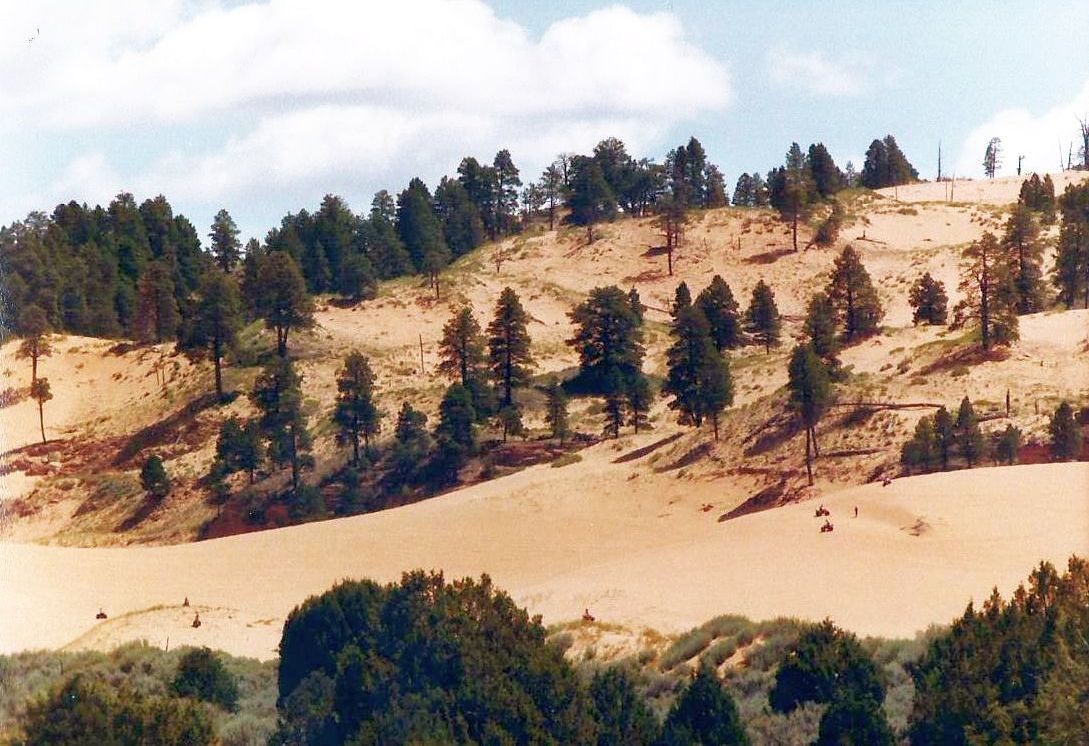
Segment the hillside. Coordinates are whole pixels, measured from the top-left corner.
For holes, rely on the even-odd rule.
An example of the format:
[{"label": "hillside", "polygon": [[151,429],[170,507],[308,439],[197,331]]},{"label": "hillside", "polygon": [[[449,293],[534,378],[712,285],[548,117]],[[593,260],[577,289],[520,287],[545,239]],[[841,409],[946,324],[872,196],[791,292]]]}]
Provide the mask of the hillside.
[{"label": "hillside", "polygon": [[[542,463],[411,505],[366,515],[189,544],[219,515],[205,482],[221,420],[252,412],[245,396],[270,341],[254,324],[244,332],[242,349],[226,370],[226,388],[243,393],[224,408],[211,402],[211,366],[159,347],[138,348],[79,337],[55,338],[55,353],[39,363],[55,394],[45,408],[46,445],[38,442],[37,405],[25,396],[30,364],[15,357],[17,342],[0,347],[0,388],[10,389],[0,413],[3,441],[0,564],[13,606],[0,624],[3,650],[66,646],[104,648],[131,639],[211,644],[244,655],[272,656],[283,618],[293,605],[345,575],[392,579],[409,567],[441,568],[450,575],[489,573],[518,600],[553,623],[570,620],[590,606],[598,617],[636,629],[680,630],[723,612],[818,619],[828,616],[861,633],[904,636],[949,618],[997,585],[1006,592],[1042,558],[1060,563],[1089,544],[1089,472],[1084,464],[1017,466],[878,481],[899,473],[899,450],[921,415],[969,396],[984,416],[1004,428],[1007,391],[1011,418],[1025,434],[1024,462],[1039,462],[1048,416],[1062,398],[1084,407],[1089,377],[1089,310],[1052,311],[1021,317],[1021,340],[1003,355],[975,355],[968,330],[912,326],[907,287],[925,270],[944,282],[955,305],[960,251],[986,229],[999,229],[1017,180],[958,183],[955,202],[945,202],[942,183],[841,195],[849,220],[835,248],[789,251],[789,230],[769,211],[729,208],[696,213],[669,277],[654,221],[629,218],[604,226],[589,246],[582,230],[536,231],[476,250],[442,273],[439,298],[417,277],[384,282],[376,299],[351,306],[320,302],[316,329],[292,341],[317,442],[315,478],[333,472],[347,458],[328,421],[340,359],[352,348],[367,354],[377,372],[379,403],[390,417],[404,400],[433,416],[447,382],[436,374],[436,346],[446,319],[465,302],[486,321],[503,286],[515,288],[529,314],[538,383],[576,368],[567,313],[596,285],[636,286],[647,309],[647,373],[660,379],[665,371],[669,308],[678,281],[697,291],[721,273],[743,308],[761,278],[771,285],[784,318],[784,344],[769,354],[752,345],[730,355],[737,397],[724,420],[722,440],[680,425],[659,398],[651,411],[652,431],[594,444],[560,469]],[[819,426],[822,449],[814,488],[805,487],[801,432],[782,416],[787,355],[810,293],[824,286],[837,251],[849,242],[859,250],[886,310],[882,333],[842,353],[848,377],[838,388],[838,403]],[[162,456],[175,487],[161,506],[146,507],[136,474],[150,452]],[[600,402],[577,398],[572,404],[575,429],[595,438],[602,429]],[[525,400],[531,440],[545,436],[540,392],[530,390]],[[837,531],[820,535],[811,513],[818,502],[832,508]],[[194,631],[176,606],[188,596],[207,623]],[[719,520],[780,504],[777,510]],[[99,606],[111,619],[94,623]]]}]

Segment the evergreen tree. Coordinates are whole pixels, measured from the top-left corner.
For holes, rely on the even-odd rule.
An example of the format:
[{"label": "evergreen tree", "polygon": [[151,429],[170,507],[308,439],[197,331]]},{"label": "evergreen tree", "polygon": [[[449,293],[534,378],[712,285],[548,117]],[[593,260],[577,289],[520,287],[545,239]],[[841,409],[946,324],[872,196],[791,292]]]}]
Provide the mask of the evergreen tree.
[{"label": "evergreen tree", "polygon": [[389,459],[390,465],[389,478],[396,487],[410,480],[431,447],[431,440],[426,428],[427,415],[413,408],[407,401],[402,403],[395,426],[393,447],[391,449]]},{"label": "evergreen tree", "polygon": [[753,207],[757,206],[756,186],[753,176],[747,173],[742,173],[736,182],[732,200],[733,205],[737,207]]},{"label": "evergreen tree", "polygon": [[372,264],[379,279],[389,279],[413,272],[412,260],[397,231],[396,222],[396,205],[391,195],[384,189],[374,195],[369,216],[360,227],[360,237],[363,251]]},{"label": "evergreen tree", "polygon": [[808,484],[813,485],[812,466],[813,455],[820,456],[816,435],[816,427],[831,401],[832,393],[827,369],[810,346],[799,346],[794,349],[788,367],[790,398],[790,407],[798,414],[806,433],[806,464]]},{"label": "evergreen tree", "polygon": [[541,194],[548,211],[549,223],[549,230],[554,230],[557,208],[562,204],[564,191],[563,179],[561,170],[555,162],[546,167],[538,183],[541,189]]},{"label": "evergreen tree", "polygon": [[259,278],[259,265],[267,253],[257,239],[251,239],[247,243],[242,265],[241,278],[239,282],[240,298],[243,306],[244,318],[248,321],[258,318],[257,307],[260,293]]},{"label": "evergreen tree", "polygon": [[1059,201],[1062,219],[1055,260],[1054,282],[1059,291],[1059,299],[1069,308],[1073,308],[1079,301],[1079,295],[1085,308],[1089,308],[1089,184],[1070,184]]},{"label": "evergreen tree", "polygon": [[450,253],[443,237],[442,225],[433,209],[431,196],[427,188],[419,178],[413,178],[406,189],[397,198],[397,231],[417,271],[428,275],[431,286],[437,290],[437,273],[449,262]]},{"label": "evergreen tree", "polygon": [[497,230],[502,235],[511,233],[514,227],[517,208],[518,187],[522,185],[519,175],[519,170],[514,166],[509,150],[503,149],[496,154],[493,162],[496,178],[496,205],[495,210]]},{"label": "evergreen tree", "polygon": [[589,692],[599,730],[596,743],[600,746],[623,744],[630,746],[653,746],[658,739],[660,726],[630,677],[622,666],[612,666],[595,674],[589,685]]},{"label": "evergreen tree", "polygon": [[559,440],[561,447],[565,439],[570,433],[570,429],[568,409],[568,396],[559,382],[553,381],[546,391],[546,407],[545,420],[551,430],[552,437]]},{"label": "evergreen tree", "polygon": [[948,468],[956,440],[955,424],[952,416],[943,405],[937,411],[934,416],[934,426],[935,448],[943,470]]},{"label": "evergreen tree", "polygon": [[1062,461],[1077,460],[1080,456],[1082,448],[1082,433],[1071,406],[1068,402],[1062,401],[1049,421],[1049,430],[1051,455],[1053,459]]},{"label": "evergreen tree", "polygon": [[671,308],[671,314],[674,324],[683,311],[691,307],[692,303],[692,296],[686,282],[683,281],[676,286],[674,298]]},{"label": "evergreen tree", "polygon": [[39,411],[39,421],[42,440],[43,445],[47,442],[44,429],[44,415],[43,411],[44,403],[53,398],[48,378],[44,377],[40,377],[35,379],[31,385],[30,390],[30,397],[37,403]]},{"label": "evergreen tree", "polygon": [[1021,436],[1021,430],[1008,423],[1006,427],[1003,431],[995,433],[995,440],[993,451],[996,460],[1000,463],[1005,463],[1008,465],[1012,465],[1016,462],[1020,446]]},{"label": "evergreen tree", "polygon": [[978,418],[968,397],[964,397],[960,404],[954,428],[954,441],[958,452],[970,468],[985,457],[985,444],[979,424]]},{"label": "evergreen tree", "polygon": [[37,373],[39,359],[51,355],[53,350],[49,337],[51,330],[46,313],[41,307],[32,304],[23,308],[19,316],[17,328],[22,340],[16,354],[18,358],[27,358],[31,360],[32,369],[31,388],[38,379]]},{"label": "evergreen tree", "polygon": [[342,297],[356,302],[367,299],[373,299],[377,293],[377,279],[374,267],[365,255],[350,250],[347,255],[342,258],[340,272],[336,284],[336,290]]},{"label": "evergreen tree", "polygon": [[912,438],[901,449],[901,463],[908,470],[918,467],[925,471],[930,471],[937,457],[937,448],[936,437],[932,420],[928,417],[923,417],[917,424]]},{"label": "evergreen tree", "polygon": [[519,436],[525,437],[526,431],[522,417],[522,411],[520,406],[516,404],[512,404],[499,410],[496,417],[501,429],[503,442],[507,441],[508,435]]},{"label": "evergreen tree", "polygon": [[833,701],[821,718],[816,746],[893,746],[897,740],[880,704],[871,699],[842,697]]},{"label": "evergreen tree", "polygon": [[840,348],[840,342],[837,332],[835,308],[827,294],[818,291],[811,297],[803,325],[803,329],[808,341],[809,345],[818,357],[827,364],[834,367]]},{"label": "evergreen tree", "polygon": [[152,501],[159,502],[169,494],[171,487],[171,483],[164,467],[162,459],[156,455],[152,455],[145,462],[140,473],[140,482],[143,490]]},{"label": "evergreen tree", "polygon": [[1019,195],[1018,204],[1039,215],[1041,221],[1045,224],[1050,224],[1055,220],[1056,204],[1054,186],[1049,174],[1042,181],[1038,174],[1034,173],[1022,183]]},{"label": "evergreen tree", "polygon": [[827,291],[828,296],[835,308],[843,327],[843,340],[849,344],[863,339],[876,333],[883,315],[883,310],[870,277],[863,264],[859,255],[849,244],[835,261],[831,278]]},{"label": "evergreen tree", "polygon": [[444,483],[457,482],[458,472],[476,450],[476,436],[474,424],[476,417],[470,392],[464,387],[456,383],[448,388],[440,404],[439,411],[439,422],[435,431],[436,449],[433,465],[438,479]]},{"label": "evergreen tree", "polygon": [[587,300],[575,307],[568,315],[576,328],[575,335],[568,343],[578,352],[580,360],[579,383],[589,391],[606,393],[606,383],[613,372],[618,374],[622,384],[640,375],[645,351],[643,346],[640,320],[634,312],[626,294],[614,285],[592,289]]},{"label": "evergreen tree", "polygon": [[294,492],[299,492],[301,470],[311,464],[312,460],[310,456],[311,440],[307,425],[307,416],[304,412],[300,378],[290,360],[278,357],[268,362],[256,380],[250,398],[259,413],[258,426],[268,444],[267,451],[270,458],[277,465],[289,464],[291,468],[292,487]]},{"label": "evergreen tree", "polygon": [[1001,139],[997,137],[993,137],[989,142],[986,148],[983,163],[984,173],[989,179],[993,179],[1001,165]]},{"label": "evergreen tree", "polygon": [[586,227],[588,243],[593,243],[594,237],[593,229],[595,225],[603,220],[611,220],[616,214],[616,199],[603,176],[600,166],[594,159],[583,156],[576,156],[573,160],[569,188],[567,192],[566,205],[569,210],[568,220],[571,224]]},{"label": "evergreen tree", "polygon": [[711,209],[725,207],[729,204],[725,178],[720,169],[714,164],[708,163],[704,170],[703,179],[705,187],[704,207]]},{"label": "evergreen tree", "polygon": [[493,240],[497,238],[499,229],[496,208],[499,201],[497,194],[499,189],[498,180],[498,175],[495,168],[491,166],[482,166],[475,158],[467,157],[458,166],[458,180],[466,190],[471,200],[477,208],[484,226],[489,236]]},{"label": "evergreen tree", "polygon": [[310,223],[310,243],[320,247],[325,259],[329,275],[328,289],[335,289],[346,295],[353,294],[340,289],[343,282],[348,259],[357,254],[361,221],[349,208],[341,197],[326,193],[317,212],[313,214]]},{"label": "evergreen tree", "polygon": [[637,288],[633,286],[629,292],[628,296],[632,311],[641,326],[644,320],[645,307],[642,303]]},{"label": "evergreen tree", "polygon": [[658,215],[657,224],[665,240],[665,246],[667,258],[667,269],[670,277],[673,273],[673,267],[674,253],[683,239],[685,222],[687,222],[686,204],[675,194],[674,194],[660,198],[657,202]]},{"label": "evergreen tree", "polygon": [[773,171],[768,178],[770,204],[777,209],[784,220],[791,222],[793,249],[798,252],[798,223],[807,214],[814,197],[814,188],[811,174],[800,146],[793,142],[786,156],[786,165]]},{"label": "evergreen tree", "polygon": [[749,740],[742,723],[735,703],[712,669],[706,666],[701,666],[690,683],[674,703],[667,716],[663,728],[662,743],[668,744],[747,745]]},{"label": "evergreen tree", "polygon": [[749,306],[746,312],[746,330],[758,343],[764,345],[768,354],[772,345],[778,345],[781,329],[781,318],[775,302],[773,290],[761,279],[754,288]]},{"label": "evergreen tree", "polygon": [[139,280],[137,288],[137,308],[134,324],[135,337],[142,343],[159,343],[174,338],[181,320],[176,299],[172,273],[169,267],[162,260],[156,260],[147,264]]},{"label": "evergreen tree", "polygon": [[826,147],[821,142],[809,146],[807,157],[807,161],[813,186],[818,196],[822,199],[829,199],[843,187],[843,177]]},{"label": "evergreen tree", "polygon": [[948,300],[943,283],[934,279],[928,271],[915,282],[910,291],[909,298],[910,305],[913,309],[913,324],[924,323],[934,325],[944,325],[946,321]]},{"label": "evergreen tree", "polygon": [[906,184],[918,179],[918,173],[905,157],[892,135],[888,135],[882,140],[874,140],[867,151],[860,177],[861,185],[870,189],[877,189]]},{"label": "evergreen tree", "polygon": [[256,421],[248,421],[244,424],[235,417],[231,417],[221,424],[216,447],[216,460],[213,469],[217,473],[228,474],[240,471],[247,472],[250,484],[254,483],[254,475],[263,458],[260,427]]},{"label": "evergreen tree", "polygon": [[688,422],[699,428],[705,417],[712,418],[716,441],[718,437],[718,417],[722,410],[732,402],[733,392],[728,365],[715,347],[710,334],[710,326],[699,307],[689,306],[680,310],[671,332],[674,342],[667,352],[668,374],[662,392],[674,396],[668,407],[681,413],[683,422]]},{"label": "evergreen tree", "polygon": [[192,698],[218,706],[229,712],[236,712],[239,695],[238,684],[215,652],[208,648],[190,648],[179,660],[174,678],[171,684],[171,691],[178,696]]},{"label": "evergreen tree", "polygon": [[234,220],[226,209],[220,209],[214,217],[209,236],[211,243],[210,249],[217,265],[226,273],[230,273],[241,258],[241,244],[238,238],[239,232]]},{"label": "evergreen tree", "polygon": [[964,253],[965,263],[962,268],[960,288],[966,296],[962,302],[970,315],[979,321],[981,343],[984,350],[990,350],[993,345],[1008,346],[1018,339],[1019,335],[1016,307],[1016,291],[1008,257],[1002,250],[995,236],[986,231],[981,238],[968,246]]},{"label": "evergreen tree", "polygon": [[369,450],[371,438],[379,433],[381,425],[381,414],[374,401],[374,386],[376,378],[366,357],[354,350],[345,357],[343,368],[339,371],[336,382],[338,392],[332,418],[338,429],[338,437],[341,442],[350,442],[352,446],[352,466],[360,466],[359,440],[363,439],[365,451]]},{"label": "evergreen tree", "polygon": [[483,381],[487,375],[484,370],[485,354],[485,344],[481,329],[468,305],[456,311],[443,327],[443,335],[439,345],[440,361],[438,367],[439,373],[457,381],[472,392],[475,382]]},{"label": "evergreen tree", "polygon": [[639,433],[641,428],[649,427],[649,421],[648,414],[653,401],[653,396],[649,380],[644,375],[639,375],[630,381],[625,390],[625,404],[628,414],[628,424],[634,428],[635,432]]},{"label": "evergreen tree", "polygon": [[500,398],[501,408],[513,405],[513,390],[528,385],[534,363],[531,352],[531,341],[526,328],[529,317],[523,308],[517,295],[511,288],[505,287],[497,302],[493,319],[487,328],[488,344],[488,358],[493,378],[501,393]]},{"label": "evergreen tree", "polygon": [[820,247],[831,247],[839,237],[846,216],[843,204],[837,200],[833,200],[829,215],[820,223],[813,242]]},{"label": "evergreen tree", "polygon": [[1002,243],[1009,256],[1008,260],[1011,270],[1016,298],[1016,309],[1018,314],[1034,313],[1044,309],[1041,264],[1043,250],[1038,222],[1032,211],[1021,205],[1016,205],[1008,219]]},{"label": "evergreen tree", "polygon": [[469,193],[459,181],[444,176],[435,191],[435,210],[442,223],[444,239],[454,257],[462,256],[483,243],[485,238],[485,229],[479,210],[470,197]]},{"label": "evergreen tree", "polygon": [[260,262],[258,273],[259,298],[257,302],[257,312],[264,320],[267,327],[275,331],[277,343],[277,353],[282,358],[286,358],[288,336],[293,330],[310,328],[314,325],[312,300],[306,290],[305,282],[297,265],[288,254],[282,251],[274,251]]},{"label": "evergreen tree", "polygon": [[722,277],[716,274],[708,285],[697,297],[695,303],[703,313],[709,324],[712,341],[719,352],[740,347],[744,341],[739,309],[730,287]]},{"label": "evergreen tree", "polygon": [[627,403],[625,394],[629,385],[624,380],[618,370],[612,368],[604,384],[604,411],[606,419],[603,431],[605,435],[615,439],[619,437],[620,431],[626,419]]},{"label": "evergreen tree", "polygon": [[237,332],[241,326],[241,301],[237,285],[232,277],[217,268],[205,273],[198,290],[198,298],[194,323],[186,345],[207,349],[214,365],[216,397],[222,401],[224,397],[221,367],[222,358],[235,344]]}]

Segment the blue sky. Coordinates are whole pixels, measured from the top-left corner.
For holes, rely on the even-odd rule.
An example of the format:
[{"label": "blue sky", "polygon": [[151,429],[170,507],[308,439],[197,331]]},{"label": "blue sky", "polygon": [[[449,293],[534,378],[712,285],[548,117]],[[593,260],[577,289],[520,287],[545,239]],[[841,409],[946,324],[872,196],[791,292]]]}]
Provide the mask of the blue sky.
[{"label": "blue sky", "polygon": [[691,0],[630,0],[624,3],[457,0],[219,2],[215,0],[102,0],[97,3],[0,1],[0,224],[68,199],[103,203],[123,189],[142,199],[162,192],[204,232],[219,207],[230,209],[246,236],[262,236],[285,212],[315,207],[327,191],[337,193],[362,212],[376,189],[400,190],[414,174],[433,184],[467,153],[485,159],[507,146],[526,176],[535,176],[557,151],[585,151],[604,136],[620,136],[635,155],[656,157],[694,133],[733,183],[740,171],[765,170],[781,161],[790,143],[823,141],[840,164],[859,160],[872,139],[892,132],[924,178],[934,177],[938,139],[943,141],[945,170],[978,177],[986,140],[1002,137],[1008,174],[1022,153],[1028,170],[1054,170],[1077,131],[1076,116],[1089,113],[1089,2],[957,2],[695,2]]}]

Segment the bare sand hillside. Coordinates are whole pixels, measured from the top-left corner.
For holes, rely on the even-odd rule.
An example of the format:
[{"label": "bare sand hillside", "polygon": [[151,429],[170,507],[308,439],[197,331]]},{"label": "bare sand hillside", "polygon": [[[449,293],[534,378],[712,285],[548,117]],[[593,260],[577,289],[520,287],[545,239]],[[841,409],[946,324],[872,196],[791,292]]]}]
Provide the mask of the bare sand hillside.
[{"label": "bare sand hillside", "polygon": [[[140,549],[74,549],[11,544],[0,545],[6,604],[0,623],[0,649],[7,651],[46,646],[106,647],[141,637],[156,645],[197,643],[264,658],[272,656],[285,614],[304,597],[348,576],[393,580],[405,567],[437,568],[455,576],[488,572],[519,601],[552,623],[576,618],[588,606],[599,620],[672,632],[694,626],[719,613],[732,612],[762,618],[788,614],[815,620],[828,616],[858,633],[904,636],[957,615],[970,599],[982,600],[994,586],[1007,593],[1042,559],[1062,564],[1071,554],[1089,551],[1089,464],[1068,464],[992,468],[910,478],[845,490],[821,500],[831,511],[835,532],[821,535],[811,502],[722,522],[687,502],[684,482],[652,489],[609,481],[603,452],[556,473],[544,467],[422,503],[377,514],[181,546]],[[202,615],[199,630],[189,625],[196,610]],[[112,618],[96,624],[99,606]],[[187,595],[194,607],[178,608]]]}]

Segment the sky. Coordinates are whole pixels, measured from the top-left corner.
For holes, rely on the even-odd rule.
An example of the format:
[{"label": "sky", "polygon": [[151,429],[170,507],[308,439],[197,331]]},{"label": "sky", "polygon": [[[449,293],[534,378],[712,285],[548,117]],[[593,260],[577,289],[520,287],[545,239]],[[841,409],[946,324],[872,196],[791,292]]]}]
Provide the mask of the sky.
[{"label": "sky", "polygon": [[944,173],[980,178],[984,150],[991,137],[1002,138],[1003,175],[1013,174],[1021,154],[1025,171],[1057,171],[1089,110],[1089,2],[1036,3],[1001,0],[946,2],[663,0],[517,2],[513,0],[99,0],[95,2],[0,0],[0,225],[70,200],[102,205],[123,190],[141,200],[162,194],[204,234],[220,207],[231,211],[245,238],[263,235],[287,213],[316,208],[326,193],[338,194],[361,213],[379,188],[398,192],[416,175],[432,186],[469,154],[488,162],[505,147],[529,182],[560,152],[589,152],[601,138],[620,137],[634,156],[662,159],[668,150],[695,135],[732,184],[741,172],[764,171],[781,163],[791,142],[824,142],[842,168],[851,159],[858,168],[872,139],[892,133],[923,178],[934,178],[940,141]]}]

